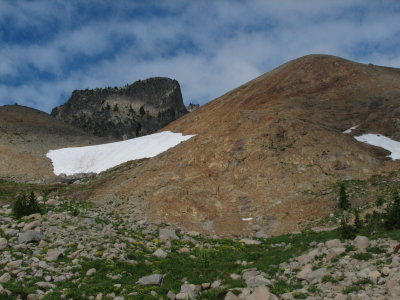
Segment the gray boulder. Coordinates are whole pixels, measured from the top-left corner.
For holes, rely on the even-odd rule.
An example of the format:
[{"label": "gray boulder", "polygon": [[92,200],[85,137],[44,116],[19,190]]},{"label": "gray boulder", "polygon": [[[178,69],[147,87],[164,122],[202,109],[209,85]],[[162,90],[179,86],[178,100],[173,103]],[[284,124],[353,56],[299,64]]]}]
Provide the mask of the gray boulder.
[{"label": "gray boulder", "polygon": [[224,300],[240,300],[240,298],[230,291],[228,291],[228,292],[225,296]]},{"label": "gray boulder", "polygon": [[361,251],[367,250],[365,249],[369,247],[369,239],[367,237],[363,236],[358,236],[354,239],[353,244],[353,245]]},{"label": "gray boulder", "polygon": [[186,284],[181,285],[181,290],[179,294],[176,296],[180,295],[184,297],[183,299],[195,299],[196,297],[199,293],[201,289],[200,286],[194,285],[195,284],[190,284],[184,283]]},{"label": "gray boulder", "polygon": [[145,276],[140,278],[136,283],[136,284],[148,286],[153,285],[158,285],[158,286],[162,285],[163,280],[164,276],[160,274],[153,274],[151,275]]},{"label": "gray boulder", "polygon": [[273,300],[278,299],[275,295],[271,294],[268,288],[264,286],[260,286],[256,288],[255,289],[254,291],[250,296],[246,297],[246,300]]},{"label": "gray boulder", "polygon": [[164,229],[160,229],[159,234],[159,239],[162,241],[168,241],[178,239],[177,234],[176,236],[175,230],[168,228],[162,228]]},{"label": "gray boulder", "polygon": [[23,243],[38,242],[44,239],[44,234],[38,232],[33,230],[28,230],[28,231],[21,233],[18,236],[18,241],[21,245]]},{"label": "gray boulder", "polygon": [[2,250],[6,248],[7,248],[8,244],[7,240],[4,238],[0,238],[0,250]]},{"label": "gray boulder", "polygon": [[59,258],[63,256],[64,251],[59,249],[49,249],[46,255],[45,259],[48,261],[55,261]]},{"label": "gray boulder", "polygon": [[314,271],[313,271],[307,275],[306,280],[311,283],[320,282],[321,282],[326,273],[326,269],[325,268],[321,268]]}]

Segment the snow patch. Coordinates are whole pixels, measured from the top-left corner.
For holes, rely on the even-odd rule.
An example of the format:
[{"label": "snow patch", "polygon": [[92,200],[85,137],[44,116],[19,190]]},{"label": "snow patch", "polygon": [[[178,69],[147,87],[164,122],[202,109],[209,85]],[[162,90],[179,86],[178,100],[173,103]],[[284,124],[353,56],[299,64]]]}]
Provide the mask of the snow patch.
[{"label": "snow patch", "polygon": [[254,219],[251,217],[247,218],[242,218],[242,221],[250,221]]},{"label": "snow patch", "polygon": [[111,143],[92,146],[64,148],[55,150],[51,150],[45,155],[52,160],[55,175],[59,175],[63,173],[67,175],[71,175],[79,173],[99,173],[127,161],[153,157],[196,135],[188,135],[184,136],[180,133],[174,133],[169,131],[153,134],[123,141]]},{"label": "snow patch", "polygon": [[355,137],[356,140],[362,142],[375,146],[380,147],[391,152],[390,158],[394,160],[399,159],[400,159],[400,142],[391,139],[382,135],[378,134],[366,134],[359,136]]},{"label": "snow patch", "polygon": [[342,132],[345,134],[349,134],[359,126],[360,125],[356,125],[352,127]]}]

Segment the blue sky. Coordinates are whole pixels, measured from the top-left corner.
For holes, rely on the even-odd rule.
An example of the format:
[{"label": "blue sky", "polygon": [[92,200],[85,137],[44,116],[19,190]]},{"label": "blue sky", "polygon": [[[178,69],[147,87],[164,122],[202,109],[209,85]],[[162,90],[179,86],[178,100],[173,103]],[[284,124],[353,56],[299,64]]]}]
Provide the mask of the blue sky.
[{"label": "blue sky", "polygon": [[103,0],[36,0],[32,1],[0,0],[0,105],[17,103],[49,112],[54,107],[67,101],[73,90],[130,84],[137,80],[155,76],[164,76],[176,79],[180,82],[185,103],[193,102],[203,104],[289,60],[312,53],[330,54],[361,62],[400,68],[400,0],[284,0],[280,1],[188,0],[153,1]]}]

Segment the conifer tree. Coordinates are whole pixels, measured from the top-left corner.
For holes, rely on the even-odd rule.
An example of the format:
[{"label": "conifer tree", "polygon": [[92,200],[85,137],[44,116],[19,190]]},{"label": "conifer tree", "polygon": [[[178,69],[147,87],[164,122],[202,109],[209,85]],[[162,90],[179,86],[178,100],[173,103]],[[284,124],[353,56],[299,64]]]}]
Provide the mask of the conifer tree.
[{"label": "conifer tree", "polygon": [[350,208],[350,203],[348,199],[348,196],[346,192],[346,188],[344,183],[341,183],[340,186],[339,203],[339,207],[344,210],[348,210],[346,209]]}]

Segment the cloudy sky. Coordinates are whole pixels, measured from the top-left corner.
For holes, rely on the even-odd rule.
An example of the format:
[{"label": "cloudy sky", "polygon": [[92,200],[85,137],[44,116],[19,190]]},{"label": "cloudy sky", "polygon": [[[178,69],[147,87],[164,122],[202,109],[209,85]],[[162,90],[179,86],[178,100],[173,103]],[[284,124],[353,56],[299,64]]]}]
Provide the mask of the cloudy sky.
[{"label": "cloudy sky", "polygon": [[204,104],[237,86],[294,58],[313,53],[330,54],[361,62],[400,68],[400,1],[394,0],[275,0],[236,0],[171,0],[167,1],[91,0],[38,0],[32,1],[0,0],[0,105],[17,103],[49,112],[54,107],[67,101],[73,90],[130,84],[137,80],[155,76],[166,76],[179,80],[186,105],[190,102]]}]

